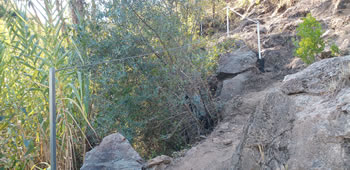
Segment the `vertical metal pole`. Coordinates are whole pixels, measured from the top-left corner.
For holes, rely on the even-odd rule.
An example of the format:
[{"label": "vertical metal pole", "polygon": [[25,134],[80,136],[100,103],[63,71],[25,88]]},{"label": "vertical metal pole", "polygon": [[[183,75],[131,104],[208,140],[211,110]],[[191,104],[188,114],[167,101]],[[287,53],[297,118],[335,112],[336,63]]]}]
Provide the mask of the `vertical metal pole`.
[{"label": "vertical metal pole", "polygon": [[56,170],[56,99],[55,80],[55,68],[50,68],[49,75],[49,100],[50,118],[50,148],[51,166],[51,170]]},{"label": "vertical metal pole", "polygon": [[260,25],[259,27],[260,24],[258,20],[257,23],[257,29],[258,41],[258,45],[259,59],[261,60],[262,59],[261,54],[260,38]]},{"label": "vertical metal pole", "polygon": [[227,3],[226,11],[227,17],[226,16],[227,22],[227,38],[229,35],[229,30],[230,32],[229,27],[229,7]]}]

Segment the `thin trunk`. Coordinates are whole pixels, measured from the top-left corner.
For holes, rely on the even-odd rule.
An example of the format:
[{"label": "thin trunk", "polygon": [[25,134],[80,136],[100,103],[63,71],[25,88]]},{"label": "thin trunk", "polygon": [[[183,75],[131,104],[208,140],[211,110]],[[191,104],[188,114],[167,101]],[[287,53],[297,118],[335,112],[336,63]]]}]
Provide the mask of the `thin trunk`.
[{"label": "thin trunk", "polygon": [[175,9],[176,17],[178,17],[178,3],[179,2],[175,1]]},{"label": "thin trunk", "polygon": [[78,9],[80,19],[84,19],[85,15],[84,4],[85,4],[84,0],[76,0],[77,4],[77,11]]},{"label": "thin trunk", "polygon": [[76,0],[70,0],[70,12],[72,20],[73,25],[74,24],[77,24],[78,22],[78,17],[77,17],[75,9],[76,9]]},{"label": "thin trunk", "polygon": [[129,3],[128,5],[131,10],[142,23],[153,32],[158,39],[160,43],[163,47],[164,48],[171,63],[172,64],[174,64],[174,60],[170,54],[167,48],[165,47],[167,47],[161,38],[161,37],[155,29],[148,24],[146,20],[139,15],[132,7]]},{"label": "thin trunk", "polygon": [[215,0],[212,0],[212,13],[213,21],[215,18],[215,13],[216,5]]},{"label": "thin trunk", "polygon": [[63,13],[61,12],[62,8],[62,6],[60,2],[60,0],[55,0],[56,5],[56,9],[57,11],[60,15],[60,19],[62,23],[62,32],[65,32],[65,26],[66,28],[63,16]]},{"label": "thin trunk", "polygon": [[84,0],[71,0],[70,3],[71,13],[71,17],[74,24],[78,24],[80,20],[84,19],[85,14],[84,5]]},{"label": "thin trunk", "polygon": [[96,22],[96,5],[95,0],[90,1],[92,2],[92,8],[91,12],[92,16],[92,21],[95,22]]}]

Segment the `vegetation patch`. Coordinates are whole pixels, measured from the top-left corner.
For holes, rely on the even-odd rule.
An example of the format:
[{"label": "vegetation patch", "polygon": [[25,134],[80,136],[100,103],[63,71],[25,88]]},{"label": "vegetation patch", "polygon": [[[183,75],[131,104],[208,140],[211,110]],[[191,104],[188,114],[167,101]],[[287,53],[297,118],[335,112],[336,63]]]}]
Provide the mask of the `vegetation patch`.
[{"label": "vegetation patch", "polygon": [[303,17],[303,21],[297,28],[297,35],[301,38],[294,43],[297,48],[294,54],[298,57],[302,59],[301,60],[307,64],[310,64],[314,62],[317,55],[318,55],[324,50],[325,44],[321,36],[323,33],[321,25],[315,18],[310,15],[312,14],[307,14],[307,15],[304,19]]},{"label": "vegetation patch", "polygon": [[[219,118],[216,101],[209,87],[208,79],[215,73],[218,57],[229,50],[234,41],[230,40],[219,46],[217,42],[222,36],[200,36],[200,20],[211,13],[216,18],[219,3],[208,1],[187,2],[183,1],[120,1],[90,1],[82,4],[75,0],[65,8],[61,1],[44,0],[42,5],[34,1],[28,4],[11,1],[0,1],[0,168],[13,169],[48,168],[50,160],[49,149],[49,104],[48,73],[50,68],[56,68],[57,130],[57,169],[79,169],[83,161],[83,155],[93,147],[99,144],[103,137],[116,131],[122,133],[142,156],[147,159],[162,154],[169,154],[187,147],[197,141],[199,136],[208,134],[215,126]],[[207,6],[216,8],[209,11],[204,10]]]},{"label": "vegetation patch", "polygon": [[[295,52],[295,56],[299,57],[302,61],[308,65],[312,63],[316,60],[317,57],[323,58],[327,58],[337,56],[341,53],[337,45],[333,44],[330,46],[330,50],[329,52],[325,52],[325,43],[322,37],[321,37],[324,32],[323,32],[321,24],[309,13],[304,19],[303,17],[303,22],[299,24],[296,30],[297,31],[297,35],[299,38],[298,40],[294,41],[296,48]],[[320,56],[321,52],[323,54]]]}]

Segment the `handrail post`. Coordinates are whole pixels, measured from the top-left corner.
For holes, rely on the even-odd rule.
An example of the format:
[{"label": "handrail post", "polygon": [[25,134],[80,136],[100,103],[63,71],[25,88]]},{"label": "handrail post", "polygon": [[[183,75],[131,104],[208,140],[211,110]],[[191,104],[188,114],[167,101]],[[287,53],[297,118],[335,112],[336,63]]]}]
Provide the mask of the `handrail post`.
[{"label": "handrail post", "polygon": [[49,73],[49,101],[50,119],[50,146],[51,170],[56,170],[56,99],[55,80],[55,68],[50,68]]},{"label": "handrail post", "polygon": [[[258,44],[258,53],[259,57],[258,55],[259,70],[263,72],[264,72],[264,62],[265,62],[263,58],[262,59],[261,50],[260,29],[260,23],[258,19],[254,20],[250,18],[244,16],[238,12],[231,8],[230,8],[234,13],[238,15],[244,19],[251,21],[257,24],[257,28]],[[228,7],[227,8],[228,10]]]},{"label": "handrail post", "polygon": [[258,43],[258,47],[259,59],[261,60],[262,59],[261,52],[260,36],[260,24],[258,20],[257,23],[257,29]]}]

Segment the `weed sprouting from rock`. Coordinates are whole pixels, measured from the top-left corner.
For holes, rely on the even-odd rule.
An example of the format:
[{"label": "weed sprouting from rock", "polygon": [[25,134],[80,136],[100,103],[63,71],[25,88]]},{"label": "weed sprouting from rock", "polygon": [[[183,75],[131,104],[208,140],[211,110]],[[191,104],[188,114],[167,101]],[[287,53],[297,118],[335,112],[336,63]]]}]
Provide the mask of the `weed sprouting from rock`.
[{"label": "weed sprouting from rock", "polygon": [[295,45],[297,48],[295,52],[295,55],[300,58],[304,62],[309,65],[310,64],[314,62],[317,55],[318,55],[324,50],[325,44],[322,38],[321,37],[322,33],[323,33],[321,25],[311,14],[307,14],[307,15],[304,19],[303,17],[303,22],[298,26],[297,30],[297,34],[300,38],[300,40],[295,41]]}]

